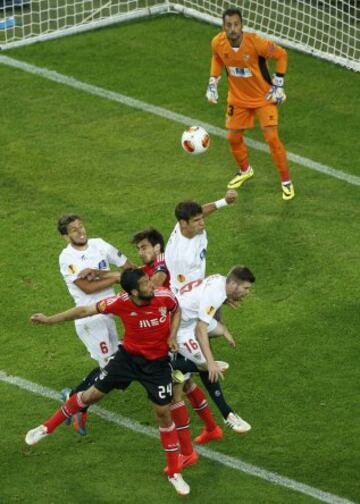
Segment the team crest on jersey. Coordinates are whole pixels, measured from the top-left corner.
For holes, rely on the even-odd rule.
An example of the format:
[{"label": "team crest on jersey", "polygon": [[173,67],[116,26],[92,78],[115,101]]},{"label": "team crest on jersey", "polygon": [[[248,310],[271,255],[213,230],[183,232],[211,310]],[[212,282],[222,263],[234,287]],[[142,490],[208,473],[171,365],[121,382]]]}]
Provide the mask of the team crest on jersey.
[{"label": "team crest on jersey", "polygon": [[178,282],[182,282],[181,283],[185,282],[186,279],[184,275],[180,274],[178,274],[177,277]]},{"label": "team crest on jersey", "polygon": [[207,257],[206,256],[207,252],[205,248],[201,251],[200,255],[200,259],[203,260]]},{"label": "team crest on jersey", "polygon": [[106,261],[104,259],[102,260],[98,263],[98,269],[106,269],[107,267]]},{"label": "team crest on jersey", "polygon": [[244,54],[242,59],[246,62],[248,62],[250,58],[250,55],[246,53]]},{"label": "team crest on jersey", "polygon": [[160,315],[161,313],[161,318],[166,317],[167,313],[167,308],[165,307],[160,307],[159,309]]},{"label": "team crest on jersey", "polygon": [[70,264],[68,267],[68,269],[69,273],[74,274],[78,271],[77,270],[76,265]]},{"label": "team crest on jersey", "polygon": [[211,306],[207,308],[206,309],[206,313],[210,316],[214,315],[215,311],[216,311],[215,307]]},{"label": "team crest on jersey", "polygon": [[135,317],[133,316],[137,316],[137,313],[133,311],[133,312],[130,313],[130,316]]}]

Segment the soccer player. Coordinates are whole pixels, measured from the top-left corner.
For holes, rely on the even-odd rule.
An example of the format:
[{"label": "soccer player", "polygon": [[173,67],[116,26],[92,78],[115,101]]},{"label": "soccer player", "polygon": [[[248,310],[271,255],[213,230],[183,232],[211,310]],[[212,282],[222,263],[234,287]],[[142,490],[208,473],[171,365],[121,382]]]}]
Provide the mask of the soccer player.
[{"label": "soccer player", "polygon": [[170,276],[166,265],[164,252],[165,248],[164,239],[161,233],[154,228],[149,228],[135,234],[132,239],[132,243],[136,246],[142,264],[141,268],[148,274],[154,286],[162,286],[170,289]]},{"label": "soccer player", "polygon": [[[148,275],[154,285],[158,285],[169,286],[170,276],[165,261],[164,252],[164,239],[160,232],[153,228],[150,228],[139,232],[134,235],[132,241],[137,247],[139,256],[143,264],[142,268]],[[182,397],[183,389],[181,382],[174,384],[174,401],[171,407],[172,417],[175,422],[181,444],[182,463],[184,467],[196,463],[198,456],[192,445],[190,435],[190,420],[188,412]],[[223,433],[213,416],[203,391],[196,383],[188,380],[185,391],[188,399],[193,408],[205,426],[204,430],[212,433],[212,439],[222,439]],[[172,363],[175,368],[179,360],[177,359]],[[194,371],[199,371],[194,365]]]},{"label": "soccer player", "polygon": [[[255,281],[255,277],[247,267],[241,266],[234,266],[226,277],[217,274],[201,279],[191,281],[181,288],[177,296],[181,309],[181,321],[177,336],[177,341],[179,348],[179,353],[196,364],[197,368],[203,368],[207,369],[210,383],[217,383],[221,374],[221,369],[214,359],[209,342],[209,337],[223,335],[225,330],[223,324],[215,319],[215,314],[225,302],[235,307],[250,293],[252,285]],[[252,429],[250,425],[232,411],[225,401],[222,394],[217,392],[217,404],[224,417],[224,422],[238,433],[244,433]],[[203,444],[214,439],[218,439],[218,435],[205,427],[200,435],[194,440],[199,444]]]},{"label": "soccer player", "polygon": [[[180,202],[175,209],[175,215],[178,221],[173,230],[165,249],[165,259],[170,275],[170,286],[174,293],[178,293],[184,285],[192,281],[205,278],[207,247],[208,242],[205,227],[204,216],[208,215],[217,209],[236,202],[237,192],[233,190],[228,190],[224,199],[203,205],[190,201]],[[219,380],[211,382],[207,370],[199,373],[204,385],[223,416],[226,425],[235,432],[242,433],[250,428],[233,410],[225,400]],[[205,396],[200,388],[195,383],[188,381],[185,387],[185,392],[192,405],[200,416],[202,407],[207,404]],[[205,413],[203,418],[207,429],[194,439],[197,444],[202,444],[224,437],[221,428],[207,418]],[[191,366],[177,361],[176,366],[183,372],[196,372],[196,365]],[[232,343],[232,339],[225,326],[222,326],[224,336]],[[218,311],[215,317],[220,318]]]},{"label": "soccer player", "polygon": [[[233,179],[229,182],[228,187],[233,189],[238,188],[255,173],[249,163],[248,152],[243,136],[246,129],[254,127],[255,115],[259,121],[265,140],[269,146],[272,158],[279,172],[281,180],[282,196],[285,201],[293,198],[295,194],[289,171],[285,147],[279,138],[278,127],[278,105],[284,102],[286,98],[284,91],[284,78],[287,68],[287,52],[272,41],[261,38],[254,33],[246,33],[242,31],[243,26],[242,15],[240,9],[228,9],[223,12],[223,31],[212,39],[212,53],[210,77],[206,94],[209,103],[217,104],[218,94],[217,86],[224,66],[227,74],[228,87],[226,125],[228,132],[228,139],[233,156],[238,166],[238,171]],[[276,74],[271,81],[267,64],[268,59],[276,60]]]},{"label": "soccer player", "polygon": [[189,201],[180,202],[175,209],[175,216],[178,221],[173,230],[167,243],[165,250],[165,261],[170,274],[170,285],[173,292],[177,294],[181,287],[190,281],[205,277],[207,245],[208,243],[205,227],[204,217],[209,215],[218,209],[225,207],[234,203],[237,198],[237,192],[233,190],[228,190],[224,198],[214,202],[201,205],[195,202]]},{"label": "soccer player", "polygon": [[24,439],[29,446],[35,444],[50,434],[69,417],[77,413],[83,408],[99,401],[114,388],[125,390],[135,379],[144,387],[153,406],[159,426],[160,439],[166,454],[168,480],[179,494],[186,495],[190,493],[190,488],[181,475],[181,463],[179,459],[177,430],[172,420],[169,406],[172,400],[172,386],[171,367],[168,355],[169,348],[177,351],[176,334],[180,320],[180,312],[176,298],[167,288],[153,288],[148,275],[140,269],[126,269],[122,275],[120,282],[125,292],[116,296],[112,296],[87,306],[78,306],[64,312],[49,316],[40,313],[34,314],[31,318],[32,323],[52,324],[105,314],[114,314],[120,317],[125,328],[123,341],[115,355],[113,355],[92,386],[71,396],[53,416],[36,428],[29,431]]},{"label": "soccer player", "polygon": [[[67,242],[67,246],[61,253],[59,259],[60,270],[70,293],[74,300],[76,306],[95,303],[104,298],[115,294],[113,287],[114,283],[119,283],[120,271],[110,271],[110,264],[122,268],[128,268],[133,266],[124,255],[116,248],[100,238],[88,239],[85,227],[80,217],[74,214],[67,214],[59,218],[57,227],[60,234]],[[111,315],[98,314],[91,318],[87,317],[75,321],[75,329],[77,334],[86,347],[92,358],[98,362],[98,367],[92,370],[89,374],[74,390],[64,389],[61,394],[65,400],[72,392],[86,389],[108,362],[110,357],[117,351],[119,340],[115,323]],[[83,268],[94,268],[108,271],[108,277],[104,279],[95,276],[91,281],[78,275]],[[86,410],[72,418],[75,430],[81,435],[86,435]]]}]

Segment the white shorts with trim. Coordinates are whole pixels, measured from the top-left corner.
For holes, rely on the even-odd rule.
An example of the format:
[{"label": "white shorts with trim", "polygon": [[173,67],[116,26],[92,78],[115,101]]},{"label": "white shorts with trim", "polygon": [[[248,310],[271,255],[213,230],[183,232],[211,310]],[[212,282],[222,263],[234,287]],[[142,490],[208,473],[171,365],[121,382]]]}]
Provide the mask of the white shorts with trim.
[{"label": "white shorts with trim", "polygon": [[111,315],[105,315],[100,314],[75,321],[75,329],[80,339],[86,347],[92,358],[96,360],[101,368],[105,367],[108,362],[110,357],[117,351],[119,343],[119,339],[115,322]]},{"label": "white shorts with trim", "polygon": [[[189,360],[193,362],[197,365],[201,365],[206,364],[206,359],[202,351],[199,343],[196,338],[195,333],[195,329],[197,320],[193,320],[186,322],[181,322],[177,335],[177,341],[179,349],[179,353]],[[213,331],[217,325],[217,321],[213,318],[208,325],[208,332]]]}]

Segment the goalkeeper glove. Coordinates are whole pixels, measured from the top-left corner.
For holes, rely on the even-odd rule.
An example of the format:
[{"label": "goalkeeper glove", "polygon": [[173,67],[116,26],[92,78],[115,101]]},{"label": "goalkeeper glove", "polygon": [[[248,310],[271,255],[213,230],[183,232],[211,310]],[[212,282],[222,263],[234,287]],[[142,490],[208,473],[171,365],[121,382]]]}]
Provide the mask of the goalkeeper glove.
[{"label": "goalkeeper glove", "polygon": [[276,104],[280,104],[284,102],[286,99],[286,94],[285,96],[283,85],[284,87],[284,78],[281,76],[275,75],[273,78],[272,82],[272,86],[268,93],[266,95],[266,99]]},{"label": "goalkeeper glove", "polygon": [[217,77],[210,77],[209,80],[208,87],[206,93],[206,97],[209,103],[211,103],[216,104],[218,100],[218,93],[217,86],[219,81],[221,77]]}]

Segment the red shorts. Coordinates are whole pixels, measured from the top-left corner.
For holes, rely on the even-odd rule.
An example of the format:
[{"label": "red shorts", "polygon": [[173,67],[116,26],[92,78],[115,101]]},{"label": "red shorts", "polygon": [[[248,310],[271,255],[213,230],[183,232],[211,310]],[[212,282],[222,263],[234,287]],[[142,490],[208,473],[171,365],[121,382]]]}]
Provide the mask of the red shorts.
[{"label": "red shorts", "polygon": [[255,125],[255,115],[259,121],[261,128],[278,125],[278,109],[276,104],[270,104],[257,108],[244,108],[236,105],[228,104],[226,114],[226,128],[233,130],[253,128]]}]

